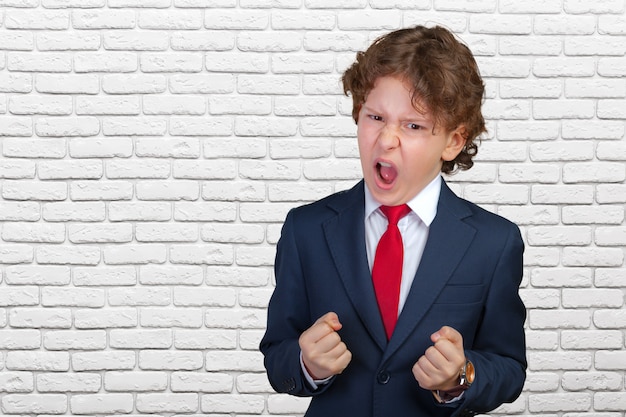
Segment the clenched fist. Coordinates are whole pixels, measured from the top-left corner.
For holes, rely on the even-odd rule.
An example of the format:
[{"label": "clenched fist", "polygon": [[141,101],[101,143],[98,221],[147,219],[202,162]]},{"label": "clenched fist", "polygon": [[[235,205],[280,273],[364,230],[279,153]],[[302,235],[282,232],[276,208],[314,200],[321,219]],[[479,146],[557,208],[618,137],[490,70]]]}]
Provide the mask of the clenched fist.
[{"label": "clenched fist", "polygon": [[349,351],[337,332],[343,327],[339,320],[337,314],[333,312],[329,312],[317,320],[310,328],[303,332],[299,339],[299,345],[302,352],[302,357],[304,365],[310,376],[314,379],[321,380],[340,373],[347,367],[351,360],[352,356],[351,352]]},{"label": "clenched fist", "polygon": [[425,354],[414,365],[412,369],[415,378],[421,387],[428,390],[450,390],[459,384],[459,374],[466,361],[463,346],[463,339],[461,334],[456,330],[448,326],[444,326],[438,331],[431,335],[431,340],[434,344],[426,350]]}]

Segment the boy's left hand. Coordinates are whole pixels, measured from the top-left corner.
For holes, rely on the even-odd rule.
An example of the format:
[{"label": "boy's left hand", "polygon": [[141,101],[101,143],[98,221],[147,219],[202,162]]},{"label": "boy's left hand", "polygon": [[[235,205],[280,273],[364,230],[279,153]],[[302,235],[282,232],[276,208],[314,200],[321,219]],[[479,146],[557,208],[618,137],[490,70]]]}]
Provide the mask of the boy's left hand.
[{"label": "boy's left hand", "polygon": [[428,348],[425,353],[415,364],[412,369],[413,375],[421,387],[428,390],[449,390],[457,386],[459,382],[459,374],[461,369],[464,365],[466,360],[464,352],[462,335],[456,330],[451,327],[443,326],[440,330],[431,335],[431,341],[435,344]]}]

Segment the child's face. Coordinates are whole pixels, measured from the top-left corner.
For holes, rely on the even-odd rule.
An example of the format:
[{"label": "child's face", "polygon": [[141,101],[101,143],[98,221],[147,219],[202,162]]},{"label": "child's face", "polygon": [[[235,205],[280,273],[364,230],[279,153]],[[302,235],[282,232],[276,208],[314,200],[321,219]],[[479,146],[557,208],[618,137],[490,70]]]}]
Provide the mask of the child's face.
[{"label": "child's face", "polygon": [[383,205],[397,205],[406,203],[420,192],[440,172],[443,161],[453,160],[463,148],[465,142],[460,132],[460,127],[449,133],[438,125],[433,134],[434,123],[427,112],[423,115],[413,107],[409,86],[396,77],[386,76],[378,79],[366,99],[359,112],[357,135],[361,162],[365,183],[375,199]]}]

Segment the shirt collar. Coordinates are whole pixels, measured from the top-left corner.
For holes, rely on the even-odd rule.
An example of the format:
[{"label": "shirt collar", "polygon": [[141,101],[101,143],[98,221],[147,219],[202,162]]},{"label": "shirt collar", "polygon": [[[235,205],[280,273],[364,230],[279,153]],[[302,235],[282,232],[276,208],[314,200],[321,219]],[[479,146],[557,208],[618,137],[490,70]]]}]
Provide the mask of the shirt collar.
[{"label": "shirt collar", "polygon": [[[437,212],[437,206],[440,194],[442,177],[438,174],[428,185],[407,203],[411,209],[427,227],[431,224],[435,217]],[[366,219],[382,205],[379,202],[375,200],[367,186],[364,187],[365,193],[365,217]]]}]

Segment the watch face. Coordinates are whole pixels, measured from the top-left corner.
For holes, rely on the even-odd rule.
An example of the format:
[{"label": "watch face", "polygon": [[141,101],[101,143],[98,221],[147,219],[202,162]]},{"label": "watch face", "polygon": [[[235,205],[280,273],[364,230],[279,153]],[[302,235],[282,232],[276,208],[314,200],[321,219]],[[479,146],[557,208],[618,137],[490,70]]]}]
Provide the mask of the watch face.
[{"label": "watch face", "polygon": [[468,385],[470,385],[474,382],[475,376],[475,369],[472,362],[468,360],[466,364],[465,373],[465,378],[467,382]]}]

